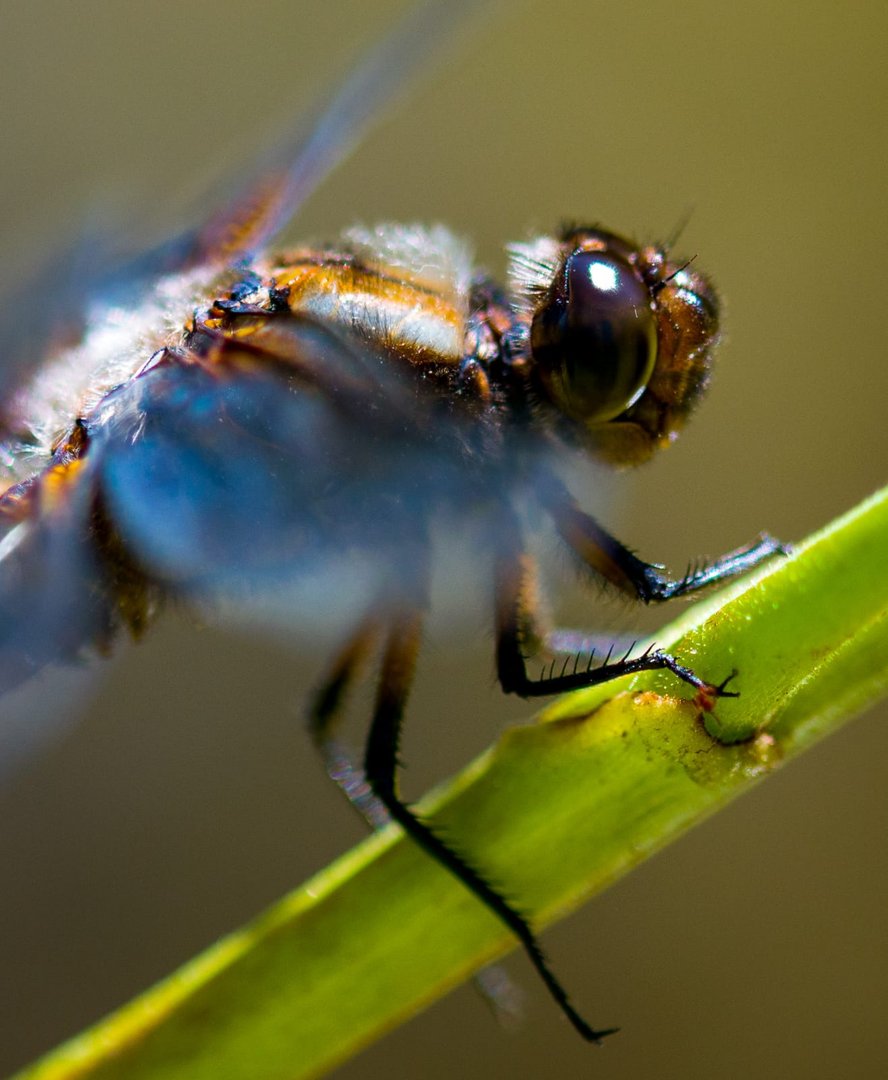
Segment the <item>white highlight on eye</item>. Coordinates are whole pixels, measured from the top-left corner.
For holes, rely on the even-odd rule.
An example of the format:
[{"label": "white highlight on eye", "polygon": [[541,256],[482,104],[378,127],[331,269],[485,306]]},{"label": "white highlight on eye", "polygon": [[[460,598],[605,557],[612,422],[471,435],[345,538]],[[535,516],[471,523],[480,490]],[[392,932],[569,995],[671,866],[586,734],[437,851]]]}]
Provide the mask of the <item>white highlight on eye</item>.
[{"label": "white highlight on eye", "polygon": [[603,262],[593,261],[589,267],[589,277],[593,286],[600,291],[607,292],[611,292],[616,291],[618,284],[618,277],[616,269],[613,266]]}]

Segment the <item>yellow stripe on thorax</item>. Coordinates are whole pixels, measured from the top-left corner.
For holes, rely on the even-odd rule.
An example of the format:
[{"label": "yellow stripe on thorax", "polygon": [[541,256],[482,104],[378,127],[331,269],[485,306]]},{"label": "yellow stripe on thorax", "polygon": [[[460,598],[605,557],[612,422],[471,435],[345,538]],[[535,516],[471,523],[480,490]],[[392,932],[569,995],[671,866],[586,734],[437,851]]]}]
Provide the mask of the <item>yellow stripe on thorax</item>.
[{"label": "yellow stripe on thorax", "polygon": [[413,351],[425,363],[432,357],[438,363],[455,364],[462,358],[465,328],[465,313],[454,299],[418,281],[407,280],[340,260],[321,261],[307,257],[304,262],[295,260],[273,274],[273,284],[277,289],[286,290],[291,311],[334,322],[356,330],[363,336],[377,339],[382,348],[393,348],[409,356]]}]

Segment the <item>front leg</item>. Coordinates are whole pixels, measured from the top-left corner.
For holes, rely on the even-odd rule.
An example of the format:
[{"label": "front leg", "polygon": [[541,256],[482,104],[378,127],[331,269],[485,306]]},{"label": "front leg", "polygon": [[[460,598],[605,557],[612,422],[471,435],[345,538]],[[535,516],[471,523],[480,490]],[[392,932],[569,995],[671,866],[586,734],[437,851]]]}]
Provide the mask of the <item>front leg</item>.
[{"label": "front leg", "polygon": [[568,653],[559,668],[554,659],[538,678],[531,678],[527,671],[527,654],[564,652],[563,642],[572,636],[544,628],[539,618],[534,562],[524,550],[518,522],[510,516],[501,534],[496,564],[495,590],[497,675],[503,691],[527,698],[552,695],[601,684],[622,676],[649,670],[668,670],[697,691],[696,699],[701,709],[710,710],[717,698],[736,695],[725,689],[733,674],[717,685],[707,682],[669,653],[652,648],[631,659],[631,646],[619,659],[613,659],[610,649],[598,665],[594,653]]},{"label": "front leg", "polygon": [[546,507],[560,536],[580,562],[630,597],[646,603],[661,602],[677,597],[690,595],[715,584],[726,581],[747,571],[776,554],[787,554],[790,548],[764,532],[753,543],[707,563],[696,563],[679,579],[671,578],[661,566],[644,562],[597,523],[592,516],[582,511],[564,487],[556,481],[549,488]]}]

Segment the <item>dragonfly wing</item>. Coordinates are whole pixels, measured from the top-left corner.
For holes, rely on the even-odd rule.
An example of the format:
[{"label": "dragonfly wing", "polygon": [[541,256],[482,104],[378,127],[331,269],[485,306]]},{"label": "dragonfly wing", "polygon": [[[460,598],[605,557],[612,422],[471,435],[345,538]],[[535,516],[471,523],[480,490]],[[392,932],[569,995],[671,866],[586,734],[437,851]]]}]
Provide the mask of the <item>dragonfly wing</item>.
[{"label": "dragonfly wing", "polygon": [[429,0],[415,8],[366,55],[337,90],[292,127],[260,164],[251,180],[241,186],[221,211],[184,241],[191,244],[189,259],[195,264],[214,259],[228,263],[245,260],[267,245],[326,177],[350,153],[420,74],[425,76],[446,53],[473,14],[480,15],[489,4],[483,0]]},{"label": "dragonfly wing", "polygon": [[61,246],[52,263],[33,276],[4,283],[0,313],[0,439],[12,419],[6,414],[13,390],[56,349],[77,341],[82,334],[88,315],[89,299],[97,295],[101,283],[105,278],[105,264],[110,257],[104,234],[96,230],[85,230],[77,239]]},{"label": "dragonfly wing", "polygon": [[[12,392],[56,344],[77,342],[95,304],[135,307],[157,277],[205,264],[234,265],[260,249],[286,224],[329,173],[344,159],[417,77],[431,68],[472,14],[485,10],[486,0],[430,0],[416,7],[356,65],[339,89],[321,98],[317,106],[299,117],[250,171],[250,177],[227,184],[227,196],[214,191],[209,212],[203,207],[204,222],[135,254],[116,240],[122,232],[117,223],[92,224],[54,258],[51,266],[35,279],[6,291],[0,323],[0,401],[7,402]],[[0,406],[0,438],[10,423]],[[47,298],[52,296],[52,307],[47,315]]]},{"label": "dragonfly wing", "polygon": [[0,543],[0,694],[17,686],[48,665],[74,661],[83,656],[88,649],[107,638],[110,624],[107,599],[104,593],[100,569],[89,542],[91,503],[91,484],[79,484],[48,513],[18,522],[3,522]]},{"label": "dragonfly wing", "polygon": [[358,343],[321,324],[295,320],[290,324],[292,367],[239,363],[236,356],[218,369],[176,363],[160,365],[109,396],[93,420],[89,445],[99,458],[99,482],[108,513],[136,558],[177,591],[195,596],[238,595],[267,598],[288,589],[288,602],[310,606],[312,614],[346,615],[417,570],[426,550],[426,532],[432,509],[459,491],[461,502],[472,501],[472,429],[440,414],[447,402],[425,406],[412,381]]},{"label": "dragonfly wing", "polygon": [[94,668],[65,666],[46,669],[28,683],[8,692],[0,691],[0,787],[31,759],[52,742],[85,713],[95,689],[98,671]]}]

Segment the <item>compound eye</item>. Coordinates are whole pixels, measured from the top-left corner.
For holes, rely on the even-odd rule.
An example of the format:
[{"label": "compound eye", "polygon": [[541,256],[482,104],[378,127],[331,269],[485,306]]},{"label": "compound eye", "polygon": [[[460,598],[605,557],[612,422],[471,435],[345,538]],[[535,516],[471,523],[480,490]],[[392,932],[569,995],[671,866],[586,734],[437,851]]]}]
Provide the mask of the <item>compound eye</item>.
[{"label": "compound eye", "polygon": [[605,422],[620,415],[635,402],[645,388],[654,368],[657,346],[656,323],[649,290],[632,265],[620,256],[602,252],[577,250],[568,258],[564,273],[564,296],[555,299],[535,317],[531,334],[532,349],[541,380],[551,400],[569,416],[586,424]]}]

